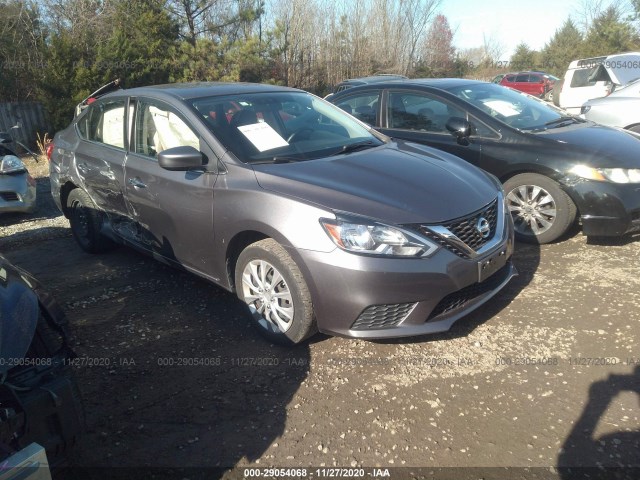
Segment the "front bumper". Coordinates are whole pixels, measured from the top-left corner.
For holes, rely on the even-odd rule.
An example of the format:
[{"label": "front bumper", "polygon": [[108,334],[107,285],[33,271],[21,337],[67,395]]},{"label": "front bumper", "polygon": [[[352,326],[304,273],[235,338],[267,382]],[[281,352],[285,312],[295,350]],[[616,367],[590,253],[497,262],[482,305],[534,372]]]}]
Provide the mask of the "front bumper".
[{"label": "front bumper", "polygon": [[640,231],[640,184],[619,184],[608,182],[588,180],[582,179],[567,188],[568,193],[576,204],[580,213],[580,218],[584,235],[589,236],[619,236],[629,233]]},{"label": "front bumper", "polygon": [[[298,251],[312,295],[318,327],[321,332],[333,335],[358,338],[388,338],[420,335],[446,331],[458,320],[486,302],[499,292],[517,273],[511,261],[513,250],[513,227],[509,220],[505,225],[502,241],[489,251],[473,259],[462,258],[444,247],[428,259],[389,259],[356,255],[337,249],[328,253],[305,251]],[[498,258],[502,267],[479,283],[479,270],[484,261]]]},{"label": "front bumper", "polygon": [[6,212],[29,213],[35,209],[36,201],[36,181],[26,172],[22,173],[0,175],[0,212],[4,213]]}]

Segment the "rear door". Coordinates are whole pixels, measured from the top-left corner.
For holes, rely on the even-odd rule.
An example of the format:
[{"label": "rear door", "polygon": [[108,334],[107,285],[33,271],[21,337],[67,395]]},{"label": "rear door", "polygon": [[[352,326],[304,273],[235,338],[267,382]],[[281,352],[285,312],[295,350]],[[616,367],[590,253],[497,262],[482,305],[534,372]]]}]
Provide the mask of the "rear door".
[{"label": "rear door", "polygon": [[[137,230],[129,232],[130,240],[157,256],[209,276],[214,272],[211,260],[213,241],[213,188],[218,175],[215,169],[218,161],[213,152],[202,139],[197,130],[175,109],[164,102],[142,98],[135,101],[135,119],[132,126],[132,147],[127,156],[125,166],[125,183],[127,204],[131,218],[135,220]],[[158,152],[177,146],[192,146],[204,154],[206,165],[199,171],[171,171],[161,168],[158,163]]]},{"label": "rear door", "polygon": [[529,80],[530,77],[529,74],[519,74],[515,76],[514,82],[512,87],[520,91],[527,93],[532,93],[532,86]]},{"label": "rear door", "polygon": [[449,152],[477,165],[480,159],[482,138],[474,132],[469,142],[461,143],[446,129],[446,122],[453,117],[459,117],[469,120],[475,128],[484,126],[474,119],[470,118],[466,111],[437,95],[428,92],[404,90],[400,89],[389,89],[384,96],[384,114],[380,131],[386,135],[428,145]]},{"label": "rear door", "polygon": [[126,216],[127,210],[124,200],[124,162],[126,155],[125,115],[126,97],[105,99],[97,102],[90,106],[77,123],[77,130],[81,139],[75,152],[75,163],[82,186],[91,197],[96,205],[113,217]]},{"label": "rear door", "polygon": [[375,127],[379,126],[380,110],[380,95],[381,89],[372,88],[371,90],[365,90],[343,98],[335,104],[340,108],[354,116],[363,122]]},{"label": "rear door", "polygon": [[543,96],[545,92],[545,81],[543,76],[539,74],[529,74],[528,90],[526,93],[539,97]]}]

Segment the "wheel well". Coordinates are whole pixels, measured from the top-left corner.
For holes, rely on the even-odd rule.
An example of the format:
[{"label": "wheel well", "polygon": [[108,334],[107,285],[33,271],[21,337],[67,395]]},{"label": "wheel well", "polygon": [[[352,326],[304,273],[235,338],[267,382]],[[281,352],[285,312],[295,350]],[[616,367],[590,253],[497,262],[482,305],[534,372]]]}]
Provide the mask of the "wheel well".
[{"label": "wheel well", "polygon": [[254,231],[246,231],[238,234],[230,240],[226,255],[226,262],[227,274],[229,281],[229,285],[232,291],[235,291],[235,270],[238,257],[245,248],[254,243],[270,237],[260,232]]},{"label": "wheel well", "polygon": [[71,182],[67,182],[60,188],[60,198],[62,210],[66,218],[68,218],[67,200],[69,195],[71,191],[78,187]]},{"label": "wheel well", "polygon": [[564,187],[566,186],[551,174],[547,174],[540,172],[529,170],[522,170],[520,171],[510,172],[499,178],[499,179],[503,185],[507,181],[511,178],[517,175],[530,173],[531,174],[536,174],[548,177],[559,185],[562,190],[564,191],[576,208],[576,214],[579,219],[580,214],[580,210],[578,204],[569,191]]},{"label": "wheel well", "polygon": [[625,127],[625,130],[629,130],[633,131],[637,133],[640,133],[640,123],[634,123],[636,124],[632,124]]}]

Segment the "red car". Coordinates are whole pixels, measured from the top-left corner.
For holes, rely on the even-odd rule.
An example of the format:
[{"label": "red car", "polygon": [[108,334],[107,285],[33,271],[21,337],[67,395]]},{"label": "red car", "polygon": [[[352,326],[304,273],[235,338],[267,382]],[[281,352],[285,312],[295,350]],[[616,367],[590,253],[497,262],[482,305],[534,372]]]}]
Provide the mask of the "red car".
[{"label": "red car", "polygon": [[544,99],[548,99],[555,83],[558,78],[552,75],[542,72],[519,72],[505,75],[498,84],[509,87]]}]

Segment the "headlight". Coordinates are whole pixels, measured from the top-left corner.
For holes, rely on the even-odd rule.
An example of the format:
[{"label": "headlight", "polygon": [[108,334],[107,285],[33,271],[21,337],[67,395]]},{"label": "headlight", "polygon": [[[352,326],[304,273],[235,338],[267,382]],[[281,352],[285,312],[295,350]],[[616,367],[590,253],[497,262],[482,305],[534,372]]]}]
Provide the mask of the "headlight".
[{"label": "headlight", "polygon": [[24,171],[26,171],[26,168],[23,162],[17,157],[13,155],[5,155],[0,161],[0,174],[14,173]]},{"label": "headlight", "polygon": [[372,221],[360,220],[339,219],[321,219],[320,222],[327,233],[337,246],[347,251],[372,255],[410,257],[428,257],[437,251],[439,247],[435,243],[406,231]]},{"label": "headlight", "polygon": [[592,180],[605,181],[609,181],[615,183],[640,183],[640,169],[607,168],[594,168],[582,165],[577,165],[570,170],[570,172],[580,177]]},{"label": "headlight", "polygon": [[583,105],[581,108],[580,114],[584,115],[585,114],[591,109],[591,106],[589,105]]}]

